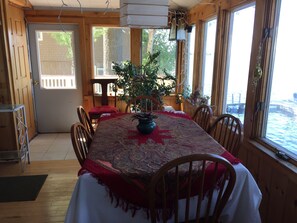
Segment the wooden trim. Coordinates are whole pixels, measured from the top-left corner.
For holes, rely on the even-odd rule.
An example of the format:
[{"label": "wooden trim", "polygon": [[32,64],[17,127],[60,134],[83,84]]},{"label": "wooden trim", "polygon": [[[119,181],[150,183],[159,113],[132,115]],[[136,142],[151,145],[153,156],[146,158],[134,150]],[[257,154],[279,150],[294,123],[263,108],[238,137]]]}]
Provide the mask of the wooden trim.
[{"label": "wooden trim", "polygon": [[195,45],[194,61],[193,74],[193,82],[192,87],[193,85],[193,91],[194,91],[199,88],[201,88],[202,82],[202,66],[203,52],[204,32],[204,23],[202,20],[198,20],[196,23]]},{"label": "wooden trim", "polygon": [[33,7],[29,0],[9,0],[9,2],[8,0],[9,4],[16,7],[29,8],[29,9],[33,8]]},{"label": "wooden trim", "polygon": [[131,28],[130,33],[130,48],[131,62],[137,66],[141,65],[142,55],[141,56],[142,46],[142,29]]},{"label": "wooden trim", "polygon": [[[88,11],[84,11],[81,13],[77,10],[62,10],[61,17],[81,18],[104,18],[108,19],[113,18],[118,18],[120,17],[119,12],[100,12]],[[26,10],[25,12],[25,16],[28,17],[58,17],[60,14],[60,10]]]},{"label": "wooden trim", "polygon": [[228,44],[227,45],[228,39],[229,23],[230,17],[229,13],[225,10],[218,9],[217,25],[216,42],[215,50],[214,63],[213,76],[212,91],[212,95],[211,106],[214,107],[214,115],[218,115],[222,113],[223,109],[224,94],[225,82],[225,73],[226,59]]},{"label": "wooden trim", "polygon": [[269,1],[263,1],[257,0],[257,5],[255,13],[255,22],[253,39],[251,55],[249,73],[247,97],[246,101],[245,122],[244,130],[247,138],[255,138],[262,135],[262,125],[259,124],[263,122],[264,115],[263,111],[256,111],[256,106],[257,102],[261,102],[265,101],[267,84],[268,80],[269,67],[270,53],[272,41],[270,37],[266,42],[263,47],[263,51],[264,53],[262,63],[263,75],[256,87],[253,81],[254,79],[254,72],[257,60],[258,48],[262,39],[262,35],[264,27],[273,27],[274,19],[270,19],[273,17],[273,13],[270,11],[274,11],[276,5]]},{"label": "wooden trim", "polygon": [[[1,70],[0,74],[3,75],[0,79],[1,81],[0,85],[5,85],[2,87],[0,86],[2,90],[0,96],[0,103],[7,104],[12,104],[13,97],[13,91],[11,79],[11,68],[8,60],[7,59],[10,55],[8,47],[9,46],[8,42],[7,31],[6,17],[5,2],[1,0],[0,5],[1,15],[0,38],[1,54],[0,52],[1,57],[0,62],[1,60],[0,68],[1,66]],[[4,87],[7,90],[3,91]]]}]

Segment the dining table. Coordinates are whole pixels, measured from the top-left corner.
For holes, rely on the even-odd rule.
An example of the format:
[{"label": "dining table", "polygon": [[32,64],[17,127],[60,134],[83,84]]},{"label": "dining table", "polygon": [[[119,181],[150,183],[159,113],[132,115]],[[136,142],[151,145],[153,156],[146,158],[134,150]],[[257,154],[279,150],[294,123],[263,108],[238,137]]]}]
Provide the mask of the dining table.
[{"label": "dining table", "polygon": [[[105,116],[99,119],[97,127],[85,161],[78,173],[78,179],[71,198],[65,218],[65,223],[106,223],[110,222],[115,223],[149,223],[147,188],[153,175],[166,163],[176,158],[192,154],[209,153],[221,156],[229,161],[234,167],[236,174],[236,182],[232,193],[220,217],[222,223],[260,223],[259,206],[262,198],[262,194],[253,177],[246,167],[235,157],[219,144],[185,113],[169,112],[154,112],[156,125],[154,131],[149,134],[142,134],[137,129],[138,122],[133,117],[133,113],[116,113]],[[184,205],[184,199],[179,199],[179,205]],[[194,207],[191,207],[192,216],[194,217]],[[195,202],[197,195],[190,198]],[[173,222],[172,218],[167,222]],[[208,200],[206,195],[203,199]]]}]

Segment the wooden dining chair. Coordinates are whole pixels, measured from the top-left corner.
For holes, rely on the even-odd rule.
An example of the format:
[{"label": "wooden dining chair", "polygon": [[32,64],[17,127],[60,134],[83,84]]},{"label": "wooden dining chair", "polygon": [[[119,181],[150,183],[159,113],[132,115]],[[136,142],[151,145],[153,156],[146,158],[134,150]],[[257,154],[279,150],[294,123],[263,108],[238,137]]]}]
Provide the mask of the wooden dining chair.
[{"label": "wooden dining chair", "polygon": [[77,158],[81,166],[82,166],[86,158],[88,153],[89,147],[92,141],[92,137],[89,133],[87,129],[81,123],[77,122],[71,126],[71,138],[73,147]]},{"label": "wooden dining chair", "polygon": [[87,130],[88,130],[89,134],[91,134],[93,137],[95,130],[94,132],[94,128],[88,115],[83,107],[84,106],[78,106],[77,108],[77,112],[80,123],[82,123]]},{"label": "wooden dining chair", "polygon": [[208,133],[219,143],[234,156],[238,157],[239,150],[242,140],[242,124],[240,120],[232,115],[228,114],[223,114],[219,116],[218,116],[213,123],[209,128]]},{"label": "wooden dining chair", "polygon": [[[102,114],[107,113],[114,113],[118,112],[118,110],[116,106],[117,96],[116,98],[116,93],[115,91],[114,98],[114,105],[109,105],[108,100],[108,84],[115,84],[116,80],[117,79],[91,79],[92,88],[93,100],[93,107],[90,109],[89,114],[89,115],[91,122],[98,119]],[[101,105],[96,105],[96,94],[94,90],[95,85],[99,85],[97,84],[101,85],[102,94],[101,97]]]},{"label": "wooden dining chair", "polygon": [[[234,188],[236,177],[236,173],[230,162],[220,156],[213,154],[194,154],[175,159],[162,166],[153,176],[148,190],[150,218],[152,223],[161,222],[167,222],[169,217],[174,222],[201,222],[205,223],[214,222],[218,222],[220,215],[228,200]],[[182,205],[180,199],[184,199]],[[197,195],[196,199],[192,198]],[[204,202],[202,206],[202,201]]]},{"label": "wooden dining chair", "polygon": [[125,111],[126,113],[129,112],[147,112],[158,111],[162,111],[163,109],[163,105],[155,98],[151,96],[138,96],[136,97],[131,99],[127,104]]},{"label": "wooden dining chair", "polygon": [[210,106],[206,105],[200,105],[196,110],[192,118],[198,125],[206,131],[208,131],[209,126],[211,117],[213,116],[213,112]]}]

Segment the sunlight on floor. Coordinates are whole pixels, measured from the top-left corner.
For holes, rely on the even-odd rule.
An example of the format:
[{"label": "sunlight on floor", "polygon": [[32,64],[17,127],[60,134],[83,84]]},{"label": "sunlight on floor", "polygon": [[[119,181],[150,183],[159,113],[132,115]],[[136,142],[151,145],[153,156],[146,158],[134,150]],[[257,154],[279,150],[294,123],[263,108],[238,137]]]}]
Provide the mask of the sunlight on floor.
[{"label": "sunlight on floor", "polygon": [[30,141],[30,157],[32,161],[53,160],[65,160],[76,159],[76,158],[72,145],[71,140],[70,133],[53,133],[49,134],[40,134]]}]

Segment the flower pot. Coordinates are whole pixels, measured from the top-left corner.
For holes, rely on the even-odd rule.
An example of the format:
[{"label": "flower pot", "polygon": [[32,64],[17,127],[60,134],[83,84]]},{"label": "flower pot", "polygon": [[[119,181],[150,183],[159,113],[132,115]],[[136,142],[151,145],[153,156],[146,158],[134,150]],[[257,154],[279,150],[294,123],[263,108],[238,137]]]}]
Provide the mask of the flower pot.
[{"label": "flower pot", "polygon": [[156,125],[156,123],[152,120],[139,120],[139,124],[137,126],[138,131],[142,134],[149,134],[155,129]]}]

